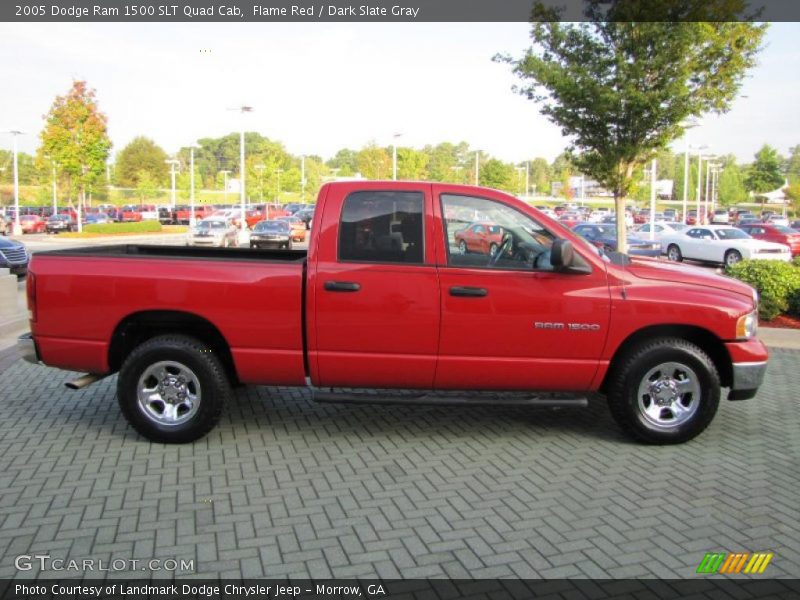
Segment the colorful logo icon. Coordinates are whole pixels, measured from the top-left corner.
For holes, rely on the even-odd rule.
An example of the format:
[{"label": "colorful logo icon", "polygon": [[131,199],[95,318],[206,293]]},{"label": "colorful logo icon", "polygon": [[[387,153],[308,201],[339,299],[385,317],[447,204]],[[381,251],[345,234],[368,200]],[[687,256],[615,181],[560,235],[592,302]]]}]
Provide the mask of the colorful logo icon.
[{"label": "colorful logo icon", "polygon": [[705,574],[763,574],[774,555],[773,553],[755,553],[743,552],[741,553],[707,553],[695,572]]}]

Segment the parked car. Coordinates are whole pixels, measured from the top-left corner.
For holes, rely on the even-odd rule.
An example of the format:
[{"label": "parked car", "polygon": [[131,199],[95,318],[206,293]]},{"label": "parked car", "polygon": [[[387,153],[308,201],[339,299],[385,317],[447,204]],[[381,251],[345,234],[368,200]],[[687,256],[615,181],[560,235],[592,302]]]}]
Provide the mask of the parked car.
[{"label": "parked car", "polygon": [[[77,224],[69,215],[63,214],[58,214],[50,217],[46,222],[46,232],[50,234],[56,234],[62,232],[68,232],[77,231]],[[95,215],[89,215],[93,217]]]},{"label": "parked car", "polygon": [[86,224],[104,224],[113,222],[113,221],[108,214],[101,212],[93,213],[86,216],[85,221]]},{"label": "parked car", "polygon": [[292,232],[290,224],[284,221],[276,220],[266,220],[256,224],[251,234],[249,243],[251,248],[283,248],[293,250]]},{"label": "parked car", "polygon": [[28,264],[30,259],[30,255],[26,248],[21,242],[4,237],[0,239],[0,268],[8,268],[11,274],[16,275],[20,278],[26,275],[28,271]]},{"label": "parked car", "polygon": [[157,209],[158,217],[159,222],[163,225],[171,225],[175,223],[174,218],[174,213],[172,207],[166,206],[161,206]]},{"label": "parked car", "polygon": [[12,224],[4,215],[0,214],[0,235],[7,236],[11,232],[12,228]]},{"label": "parked car", "polygon": [[731,265],[745,259],[756,259],[790,261],[792,257],[788,246],[755,239],[740,229],[728,226],[716,225],[691,227],[684,231],[662,237],[661,243],[669,259],[677,262],[687,259]]},{"label": "parked car", "polygon": [[120,210],[117,216],[117,220],[121,222],[137,222],[142,220],[142,214],[139,210],[138,205],[132,205],[124,205]]},{"label": "parked car", "polygon": [[[597,247],[610,252],[617,250],[616,228],[612,226],[600,224],[583,223],[572,227],[573,231]],[[628,248],[627,255],[657,257],[661,255],[661,244],[656,241],[651,241],[629,233],[626,239]]]},{"label": "parked car", "polygon": [[43,233],[46,229],[46,222],[38,215],[27,214],[20,216],[20,224],[23,234]]},{"label": "parked car", "polygon": [[800,255],[800,232],[786,226],[763,223],[749,223],[738,225],[740,229],[756,239],[783,244],[789,247],[793,257]]},{"label": "parked car", "polygon": [[[681,223],[664,221],[655,223],[653,229],[653,239],[660,240],[663,236],[682,231],[688,228],[688,225]],[[650,223],[639,226],[636,230],[636,234],[641,238],[648,240],[650,239]]]},{"label": "parked car", "polygon": [[494,257],[502,243],[503,233],[503,228],[497,224],[484,222],[471,224],[465,228],[455,232],[455,242],[459,253],[464,254],[471,252],[483,254]]},{"label": "parked car", "polygon": [[289,223],[293,242],[304,242],[306,237],[306,225],[304,221],[300,219],[295,215],[290,215],[292,216],[280,217],[277,219]]},{"label": "parked car", "polygon": [[730,218],[728,209],[724,208],[714,210],[711,220],[712,224],[730,224]]},{"label": "parked car", "polygon": [[299,219],[303,221],[307,230],[310,230],[315,210],[314,208],[305,208],[294,214]]},{"label": "parked car", "polygon": [[664,217],[666,221],[671,222],[680,222],[681,220],[680,216],[680,212],[676,209],[669,208],[664,210]]},{"label": "parked car", "polygon": [[[429,182],[350,181],[324,184],[319,193],[319,221],[312,231],[311,251],[246,251],[125,244],[109,247],[79,247],[34,254],[27,285],[32,335],[21,336],[17,346],[24,359],[87,374],[70,383],[79,390],[114,372],[118,404],[131,426],[149,440],[184,444],[209,433],[233,399],[233,385],[307,386],[316,401],[365,403],[387,401],[465,404],[457,390],[491,391],[488,402],[535,406],[576,406],[604,395],[614,418],[629,436],[651,444],[682,443],[699,435],[713,420],[725,388],[731,401],[755,397],[767,369],[768,352],[757,336],[757,296],[752,287],[731,278],[653,260],[599,254],[588,242],[519,200],[497,190]],[[458,253],[448,215],[463,209],[484,214],[507,233],[496,255]],[[383,395],[374,389],[421,390],[414,396]],[[112,400],[105,386],[89,398],[99,403]],[[729,422],[746,413],[735,404],[727,407]],[[288,237],[288,223],[278,222]]]},{"label": "parked car", "polygon": [[763,223],[772,225],[788,227],[789,223],[788,218],[773,213],[773,214],[767,216],[762,219]]},{"label": "parked car", "polygon": [[239,230],[230,219],[214,217],[209,217],[198,222],[187,234],[187,245],[192,246],[233,247],[238,245],[238,236]]},{"label": "parked car", "polygon": [[800,231],[800,220],[795,220],[790,223],[790,228],[791,228],[797,231]]}]

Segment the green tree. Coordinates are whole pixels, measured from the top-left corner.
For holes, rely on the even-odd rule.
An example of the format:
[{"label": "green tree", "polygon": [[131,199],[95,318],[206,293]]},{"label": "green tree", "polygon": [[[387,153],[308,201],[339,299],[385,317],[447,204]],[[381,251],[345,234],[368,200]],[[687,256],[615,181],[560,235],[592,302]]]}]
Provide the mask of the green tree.
[{"label": "green tree", "polygon": [[69,190],[75,182],[81,193],[81,201],[85,200],[85,194],[87,187],[99,181],[105,173],[105,166],[112,144],[107,133],[107,118],[98,108],[95,90],[88,88],[86,81],[75,81],[66,95],[57,97],[45,119],[45,126],[40,135],[41,141],[37,158],[43,165],[54,161],[59,171],[67,176]]},{"label": "green tree", "polygon": [[517,188],[516,173],[513,165],[505,163],[495,158],[490,158],[483,163],[480,168],[479,175],[480,185],[492,188],[511,192],[515,192]]},{"label": "green tree", "polygon": [[[572,139],[575,166],[614,193],[617,213],[622,215],[636,168],[683,133],[685,119],[709,112],[725,112],[738,91],[746,71],[753,66],[766,25],[737,20],[748,6],[745,0],[685,0],[681,3],[643,2],[639,0],[586,0],[587,23],[560,24],[557,13],[538,2],[534,9],[531,35],[534,45],[519,59],[499,55],[496,59],[510,63],[522,83],[515,91],[541,103],[540,111],[561,128],[563,133]],[[617,218],[618,248],[625,250],[625,219]]]},{"label": "green tree", "polygon": [[390,179],[392,172],[392,158],[385,148],[378,147],[373,141],[357,153],[356,160],[357,169],[365,178],[373,180]]},{"label": "green tree", "polygon": [[734,161],[730,161],[724,167],[719,176],[719,198],[722,205],[729,206],[746,201],[748,196],[744,184],[744,178],[740,169]]},{"label": "green tree", "polygon": [[769,192],[781,187],[784,183],[784,177],[781,171],[782,160],[778,154],[777,150],[768,145],[764,145],[755,155],[755,162],[750,165],[745,181],[747,189],[757,194]]},{"label": "green tree", "polygon": [[327,166],[332,169],[338,169],[337,174],[344,177],[351,176],[356,173],[358,169],[357,162],[358,151],[345,148],[338,151],[334,157],[327,162]]},{"label": "green tree", "polygon": [[147,169],[141,169],[136,175],[135,179],[136,183],[136,191],[141,205],[145,200],[154,198],[158,193],[158,183]]},{"label": "green tree", "polygon": [[428,178],[427,168],[429,157],[425,152],[410,148],[402,147],[397,149],[397,163],[398,179],[409,180],[424,180]]},{"label": "green tree", "polygon": [[789,156],[786,162],[786,174],[790,184],[800,183],[800,145],[797,145],[790,148],[789,152]]},{"label": "green tree", "polygon": [[529,182],[533,190],[540,194],[549,194],[551,187],[551,173],[550,166],[544,158],[538,157],[530,161]]},{"label": "green tree", "polygon": [[146,174],[151,181],[159,185],[165,184],[168,177],[168,166],[165,162],[168,158],[166,152],[150,139],[139,135],[121,150],[116,159],[115,174],[117,183],[121,186],[138,188],[140,175]]}]

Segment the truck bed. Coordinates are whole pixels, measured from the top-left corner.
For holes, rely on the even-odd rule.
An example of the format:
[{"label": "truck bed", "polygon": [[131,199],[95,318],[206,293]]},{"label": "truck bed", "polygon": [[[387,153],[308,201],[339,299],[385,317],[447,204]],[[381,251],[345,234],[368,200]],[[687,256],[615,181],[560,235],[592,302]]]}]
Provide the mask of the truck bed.
[{"label": "truck bed", "polygon": [[239,248],[213,248],[167,245],[125,244],[102,246],[91,246],[40,252],[39,255],[70,256],[125,257],[129,258],[144,257],[160,257],[164,258],[201,260],[202,259],[234,261],[252,261],[263,262],[272,261],[288,262],[305,260],[308,251],[302,250],[278,250]]}]

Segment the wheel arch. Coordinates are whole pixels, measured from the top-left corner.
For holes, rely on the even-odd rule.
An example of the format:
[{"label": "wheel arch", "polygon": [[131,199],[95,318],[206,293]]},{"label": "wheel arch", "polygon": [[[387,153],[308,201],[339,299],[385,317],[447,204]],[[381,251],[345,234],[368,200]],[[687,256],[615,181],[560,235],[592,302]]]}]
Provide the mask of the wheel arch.
[{"label": "wheel arch", "polygon": [[603,393],[607,389],[607,385],[615,370],[635,348],[641,344],[659,338],[679,338],[695,344],[710,356],[719,375],[722,387],[729,387],[732,382],[732,366],[730,356],[722,340],[712,332],[701,327],[677,324],[664,324],[646,327],[630,334],[618,347],[612,358],[600,388]]},{"label": "wheel arch", "polygon": [[225,369],[231,382],[238,382],[236,370],[229,344],[218,328],[205,318],[186,311],[151,310],[132,313],[120,321],[112,334],[108,352],[108,362],[111,373],[118,371],[125,359],[134,348],[151,338],[165,334],[184,334],[202,341],[214,350]]}]

